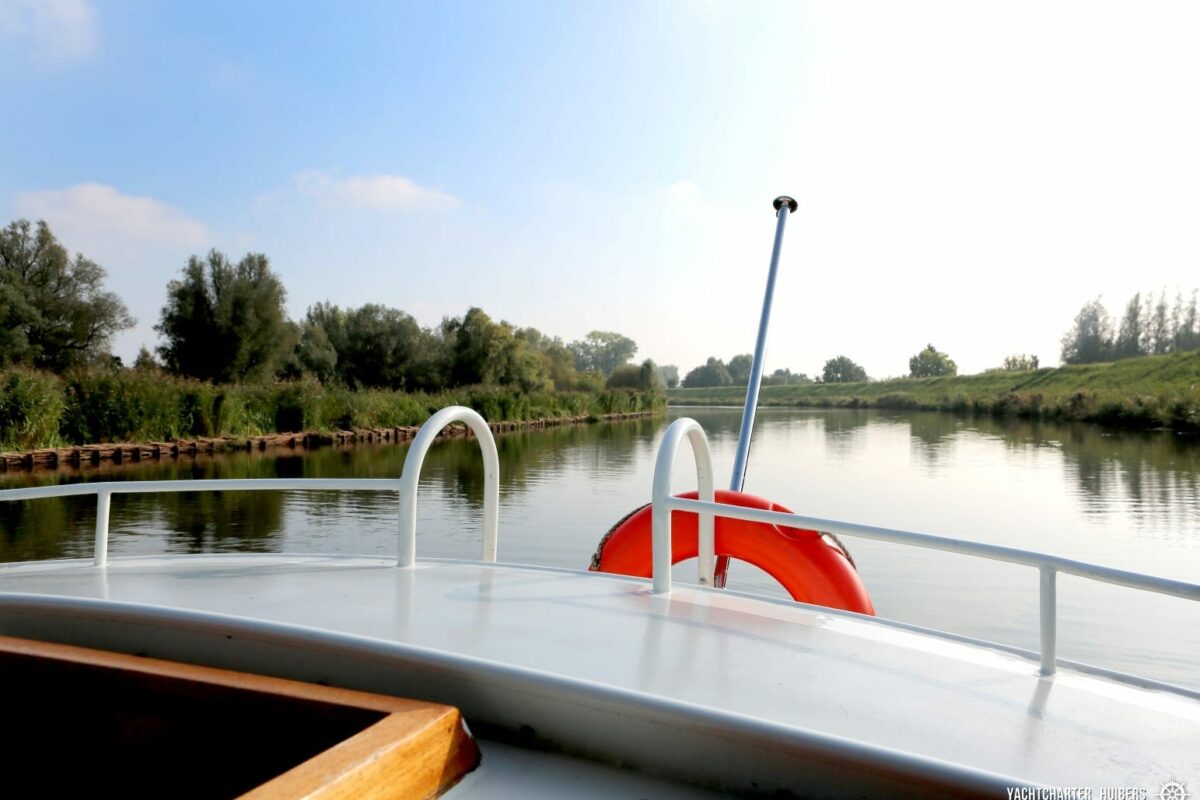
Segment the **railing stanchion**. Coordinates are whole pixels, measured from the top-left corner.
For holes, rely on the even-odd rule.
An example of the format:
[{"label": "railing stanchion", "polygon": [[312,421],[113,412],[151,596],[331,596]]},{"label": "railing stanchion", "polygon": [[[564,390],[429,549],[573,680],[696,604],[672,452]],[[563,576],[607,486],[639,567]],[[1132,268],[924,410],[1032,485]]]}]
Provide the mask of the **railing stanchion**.
[{"label": "railing stanchion", "polygon": [[111,501],[111,490],[98,490],[96,494],[97,498],[94,552],[94,567],[105,567],[107,562],[108,535]]},{"label": "railing stanchion", "polygon": [[499,472],[498,451],[490,429],[483,417],[469,407],[453,406],[439,410],[424,423],[411,444],[403,466],[400,480],[398,514],[399,541],[397,566],[412,567],[416,561],[416,517],[417,495],[421,467],[428,451],[441,431],[450,423],[459,422],[466,424],[475,435],[482,453],[484,464],[484,492],[482,561],[494,563],[497,559],[498,537]]},{"label": "railing stanchion", "polygon": [[[667,594],[671,591],[672,546],[670,485],[672,463],[683,438],[688,437],[696,465],[699,500],[712,503],[715,495],[711,452],[703,428],[691,418],[681,418],[672,423],[664,436],[658,452],[653,479],[652,500],[652,593]],[[712,586],[715,566],[714,513],[702,509],[698,514],[698,580],[701,585]]]},{"label": "railing stanchion", "polygon": [[1040,601],[1041,675],[1053,675],[1056,671],[1056,627],[1057,619],[1056,596],[1056,571],[1053,566],[1043,565],[1040,569]]}]

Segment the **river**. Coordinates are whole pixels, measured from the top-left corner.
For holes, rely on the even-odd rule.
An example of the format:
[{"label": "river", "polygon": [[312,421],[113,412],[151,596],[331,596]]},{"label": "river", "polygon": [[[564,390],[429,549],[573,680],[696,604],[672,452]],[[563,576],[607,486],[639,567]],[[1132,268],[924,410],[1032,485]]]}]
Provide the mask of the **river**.
[{"label": "river", "polygon": [[[1191,582],[1200,574],[1200,441],[1159,432],[1113,433],[1086,424],[1054,424],[867,410],[760,410],[745,489],[807,514],[1025,548]],[[711,438],[720,486],[726,483],[735,448],[740,409],[672,408],[667,417],[504,434],[498,438],[501,464],[500,560],[584,569],[600,538],[625,512],[648,501],[656,447],[669,420],[686,414],[700,421]],[[110,554],[270,551],[395,554],[396,504],[393,493],[226,493],[120,496],[113,498]],[[847,539],[879,615],[1033,649],[1038,647],[1038,577],[1035,569],[920,549]],[[1059,576],[1059,656],[1200,688],[1200,604]],[[8,473],[0,476],[2,487],[76,480],[256,477],[398,477],[407,447],[387,444],[291,452],[252,453],[65,473]],[[418,519],[419,556],[478,557],[483,471],[473,440],[438,443],[430,453],[422,479]],[[0,561],[91,556],[94,498],[0,503]],[[730,588],[785,596],[769,577],[744,564],[733,565]],[[685,446],[676,467],[677,491],[695,488]],[[681,580],[695,570],[678,567]]]}]

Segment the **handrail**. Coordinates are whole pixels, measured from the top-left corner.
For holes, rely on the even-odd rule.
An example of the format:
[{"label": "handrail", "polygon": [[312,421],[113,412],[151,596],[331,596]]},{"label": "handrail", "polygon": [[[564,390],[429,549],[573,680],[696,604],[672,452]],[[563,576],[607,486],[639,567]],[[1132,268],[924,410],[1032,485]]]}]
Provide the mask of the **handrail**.
[{"label": "handrail", "polygon": [[107,563],[109,520],[112,494],[184,493],[209,491],[328,490],[361,491],[397,491],[400,487],[400,479],[361,479],[310,478],[306,479],[222,479],[92,482],[0,490],[0,502],[91,495],[97,496],[97,508],[94,544],[94,567],[104,567]]},{"label": "handrail", "polygon": [[[778,525],[782,527],[810,529],[842,536],[856,537],[939,550],[1039,568],[1039,588],[1040,655],[1042,675],[1052,675],[1056,670],[1057,611],[1056,576],[1060,572],[1102,582],[1200,602],[1200,584],[1161,578],[1021,549],[775,511],[722,504],[706,499],[692,499],[670,496],[668,491],[659,492],[659,486],[669,488],[674,455],[679,441],[667,442],[673,428],[684,422],[687,430],[700,426],[689,418],[681,418],[672,424],[660,448],[654,476],[653,517],[655,521],[654,540],[656,548],[660,535],[669,548],[671,510],[697,512],[703,519],[717,516]],[[654,591],[659,592],[660,560],[656,549],[654,557]],[[665,560],[669,577],[670,557],[667,553]],[[666,591],[671,587],[667,578]]]},{"label": "handrail", "polygon": [[[662,594],[671,592],[671,571],[672,559],[670,509],[667,500],[670,496],[670,475],[673,460],[685,435],[691,446],[697,469],[698,495],[712,505],[715,495],[711,450],[702,427],[691,418],[681,418],[670,425],[665,434],[657,456],[652,493],[652,533],[653,593]],[[715,568],[714,516],[710,513],[701,513],[699,517],[698,538],[699,584],[712,586]]]},{"label": "handrail", "polygon": [[107,566],[109,522],[112,495],[220,491],[302,491],[325,490],[354,491],[399,491],[399,548],[398,567],[411,566],[415,561],[416,501],[421,466],[438,433],[452,422],[465,422],[479,441],[484,460],[485,474],[482,561],[495,562],[497,557],[499,486],[499,460],[494,438],[485,420],[473,410],[463,407],[448,407],[436,413],[421,427],[408,452],[400,478],[203,479],[199,480],[120,481],[80,483],[0,490],[0,502],[75,496],[96,495],[97,501],[93,563],[97,567]]},{"label": "handrail", "polygon": [[484,463],[484,499],[482,561],[494,563],[497,559],[498,539],[499,461],[495,440],[485,420],[475,410],[460,406],[450,406],[437,412],[424,423],[410,446],[402,470],[399,507],[399,544],[398,567],[412,567],[416,560],[415,547],[417,494],[420,471],[425,457],[436,437],[446,426],[454,422],[464,422],[475,435],[479,443]]}]

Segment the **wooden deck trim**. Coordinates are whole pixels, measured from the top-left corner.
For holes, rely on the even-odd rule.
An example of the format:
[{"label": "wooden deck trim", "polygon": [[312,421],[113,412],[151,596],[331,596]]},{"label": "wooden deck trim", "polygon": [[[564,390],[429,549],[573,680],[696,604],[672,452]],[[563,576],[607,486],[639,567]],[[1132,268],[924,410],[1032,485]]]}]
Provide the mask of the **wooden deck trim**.
[{"label": "wooden deck trim", "polygon": [[388,716],[242,796],[251,800],[306,797],[322,800],[437,797],[478,765],[481,755],[458,710],[451,706],[303,682],[61,644],[0,636],[0,652],[50,659],[156,677],[380,712]]}]

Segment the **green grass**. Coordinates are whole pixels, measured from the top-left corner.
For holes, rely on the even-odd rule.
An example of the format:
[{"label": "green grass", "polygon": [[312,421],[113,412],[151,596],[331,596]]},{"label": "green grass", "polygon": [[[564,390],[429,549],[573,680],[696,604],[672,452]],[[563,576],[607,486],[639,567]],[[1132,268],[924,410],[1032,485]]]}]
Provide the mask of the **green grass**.
[{"label": "green grass", "polygon": [[[1080,420],[1127,428],[1164,428],[1193,432],[1200,432],[1200,351],[1178,354],[1134,358],[1110,363],[1069,366],[1022,372],[991,371],[975,375],[918,379],[908,378],[862,383],[763,386],[759,403],[764,406],[879,408],[945,411],[1035,418]],[[745,393],[744,386],[697,389],[676,389],[668,391],[668,402],[673,405],[742,405]]]},{"label": "green grass", "polygon": [[249,436],[276,433],[395,427],[422,424],[434,411],[449,405],[468,405],[491,422],[602,416],[607,414],[652,411],[663,407],[663,395],[628,389],[617,389],[588,392],[523,392],[507,387],[471,386],[430,394],[371,389],[353,390],[312,380],[236,385],[218,385],[155,373],[124,370],[115,372],[81,371],[62,376],[18,368],[0,370],[0,450],[19,450],[110,442],[162,441],[201,436]]}]

